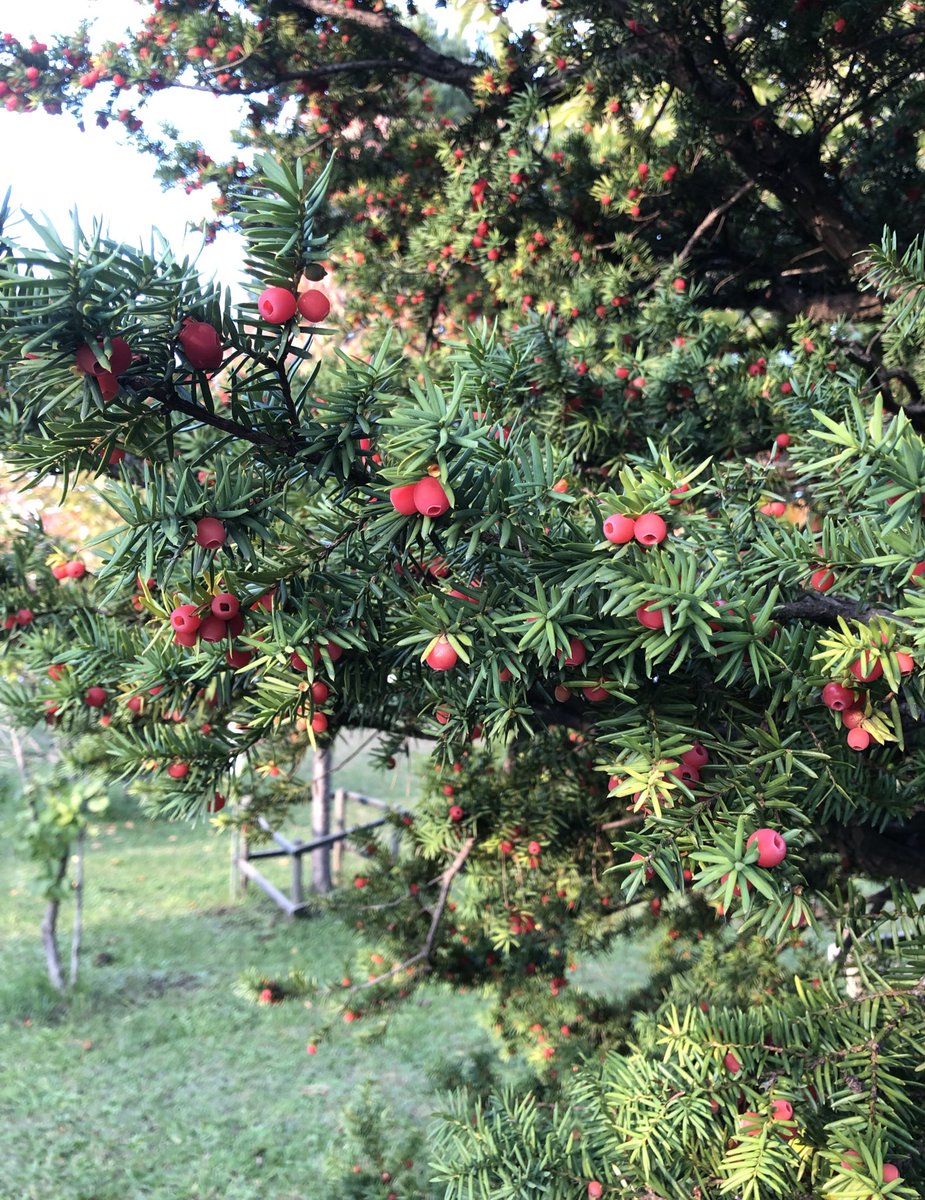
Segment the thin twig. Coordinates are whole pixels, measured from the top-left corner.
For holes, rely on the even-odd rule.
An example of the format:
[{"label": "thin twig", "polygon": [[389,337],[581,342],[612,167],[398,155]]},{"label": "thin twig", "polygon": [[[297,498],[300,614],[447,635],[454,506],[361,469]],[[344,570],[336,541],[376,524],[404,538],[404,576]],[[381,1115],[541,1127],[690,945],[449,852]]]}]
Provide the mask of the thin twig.
[{"label": "thin twig", "polygon": [[475,836],[470,836],[463,843],[453,861],[439,877],[440,883],[440,891],[432,915],[430,926],[422,948],[415,954],[386,972],[357,986],[357,988],[369,988],[420,963],[429,968],[437,935],[442,919],[453,880],[466,861],[476,841]]},{"label": "thin twig", "polygon": [[696,228],[682,249],[677,260],[679,264],[685,261],[694,245],[718,218],[735,204],[755,186],[754,180],[748,180],[743,184],[722,204],[713,209],[707,214]]}]

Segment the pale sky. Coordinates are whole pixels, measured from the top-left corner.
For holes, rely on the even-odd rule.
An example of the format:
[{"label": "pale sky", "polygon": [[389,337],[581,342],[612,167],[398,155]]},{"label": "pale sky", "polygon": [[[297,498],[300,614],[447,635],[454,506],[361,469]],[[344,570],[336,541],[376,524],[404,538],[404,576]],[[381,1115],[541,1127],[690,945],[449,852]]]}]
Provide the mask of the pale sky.
[{"label": "pale sky", "polygon": [[[203,241],[197,232],[184,238],[186,221],[198,221],[212,214],[211,201],[218,193],[211,187],[188,195],[176,187],[164,192],[154,177],[155,159],[130,147],[119,129],[100,130],[90,121],[82,135],[70,115],[52,116],[44,113],[8,114],[0,108],[0,146],[2,150],[0,196],[12,185],[12,204],[37,216],[44,212],[58,229],[69,230],[71,210],[76,206],[83,226],[88,227],[93,217],[103,216],[113,237],[136,244],[140,238],[147,241],[152,226],[158,228],[176,249],[193,254]],[[90,41],[96,45],[110,38],[118,40],[127,28],[137,24],[144,11],[131,0],[85,0],[77,7],[72,0],[29,0],[29,4],[1,4],[0,29],[23,39],[33,35],[40,40],[76,28],[82,15],[95,22]],[[219,160],[233,152],[228,130],[237,124],[236,100],[169,90],[150,98],[139,114],[154,135],[163,121],[173,122],[186,136],[201,138],[207,152]],[[204,274],[219,274],[230,284],[238,255],[235,241],[226,235],[204,251],[199,263]],[[127,93],[126,107],[136,107],[135,93]]]}]

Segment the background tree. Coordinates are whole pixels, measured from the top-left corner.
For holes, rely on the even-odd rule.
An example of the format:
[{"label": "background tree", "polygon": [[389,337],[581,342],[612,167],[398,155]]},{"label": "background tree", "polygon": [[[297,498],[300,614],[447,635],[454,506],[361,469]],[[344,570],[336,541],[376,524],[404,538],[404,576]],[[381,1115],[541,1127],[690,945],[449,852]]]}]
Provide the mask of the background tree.
[{"label": "background tree", "polygon": [[49,110],[120,127],[160,159],[163,180],[191,189],[217,183],[216,228],[238,217],[234,191],[251,169],[240,159],[221,164],[173,131],[152,132],[144,124],[145,101],[164,88],[190,88],[246,102],[241,148],[305,155],[316,170],[338,148],[333,193],[334,255],[350,316],[358,323],[399,320],[436,340],[441,326],[497,305],[510,309],[553,306],[568,320],[613,324],[612,303],[631,304],[652,260],[689,262],[713,303],[828,319],[880,305],[875,295],[860,293],[858,256],[886,224],[913,231],[924,215],[918,131],[922,128],[923,16],[916,3],[849,0],[835,6],[802,0],[707,3],[672,0],[547,3],[537,28],[518,31],[519,5],[469,3],[450,9],[473,44],[439,37],[431,21],[382,0],[229,0],[156,0],[122,41],[92,48],[86,26],[47,45],[7,38],[0,60],[0,85],[9,111]]}]

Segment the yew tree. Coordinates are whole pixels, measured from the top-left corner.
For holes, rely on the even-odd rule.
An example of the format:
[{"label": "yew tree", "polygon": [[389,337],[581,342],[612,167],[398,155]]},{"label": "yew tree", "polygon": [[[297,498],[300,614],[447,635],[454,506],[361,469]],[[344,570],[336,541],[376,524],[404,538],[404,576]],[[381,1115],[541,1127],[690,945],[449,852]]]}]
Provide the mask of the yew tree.
[{"label": "yew tree", "polygon": [[[451,1197],[916,1197],[923,1174],[921,1045],[925,988],[922,831],[925,451],[920,387],[925,271],[919,192],[920,18],[915,5],[627,4],[553,6],[534,35],[514,35],[503,19],[474,53],[385,8],[304,1],[273,5],[155,4],[141,36],[90,60],[72,38],[46,49],[12,44],[5,63],[8,108],[123,106],[122,91],[186,85],[253,96],[255,119],[241,137],[275,154],[230,172],[160,138],[166,178],[223,183],[218,210],[247,236],[250,300],[240,307],[186,262],[113,244],[101,229],[64,237],[38,223],[5,231],[0,306],[6,457],[28,478],[95,476],[116,523],[79,579],[45,543],[3,581],[8,647],[23,669],[1,698],[17,722],[46,721],[63,744],[95,733],[148,812],[232,824],[278,814],[302,792],[295,773],[307,752],[349,726],[379,729],[384,763],[415,736],[434,739],[433,779],[403,831],[399,860],[376,849],[343,903],[362,927],[366,968],[338,1003],[349,1021],[389,1007],[429,976],[488,990],[502,1040],[526,1053],[537,1074],[531,1090],[457,1095],[434,1135],[433,1194]],[[572,966],[597,952],[651,948],[646,984],[607,999],[575,984]],[[328,301],[364,334],[361,355],[317,355],[332,329]]]}]

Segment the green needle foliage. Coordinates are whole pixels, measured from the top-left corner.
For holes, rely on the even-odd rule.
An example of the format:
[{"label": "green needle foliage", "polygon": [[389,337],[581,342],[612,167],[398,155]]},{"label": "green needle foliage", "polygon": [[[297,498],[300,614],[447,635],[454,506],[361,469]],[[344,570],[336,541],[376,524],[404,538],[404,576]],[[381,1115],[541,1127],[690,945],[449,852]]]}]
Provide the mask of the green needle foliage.
[{"label": "green needle foliage", "polygon": [[[452,1100],[434,1138],[433,1178],[447,1197],[555,1196],[690,1197],[915,1197],[922,1176],[925,929],[922,810],[925,619],[920,589],[925,457],[918,408],[851,364],[846,331],[793,326],[788,346],[755,344],[747,316],[723,322],[664,277],[638,298],[623,357],[595,361],[570,407],[563,387],[581,334],[536,314],[511,331],[482,321],[427,366],[387,341],[362,361],[340,353],[318,368],[316,328],[299,317],[272,326],[197,279],[193,264],[122,250],[98,231],[65,247],[50,230],[34,246],[5,232],[0,281],[0,352],[9,460],[27,482],[53,472],[67,486],[90,471],[116,522],[79,575],[55,576],[63,554],[25,528],[3,571],[4,644],[19,677],[0,688],[9,719],[27,728],[44,719],[64,747],[93,734],[146,810],[174,819],[273,820],[300,794],[293,778],[307,751],[350,725],[381,730],[385,757],[416,735],[434,739],[434,775],[413,818],[394,818],[404,846],[397,860],[372,840],[368,868],[342,901],[376,944],[380,972],[344,997],[345,1016],[388,1011],[429,974],[492,993],[500,1039],[528,1054],[539,1088]],[[323,183],[268,163],[247,204],[253,291],[316,275]],[[650,937],[652,978],[618,998],[599,998],[572,983],[580,958]],[[220,368],[197,367],[188,320],[211,323],[224,351]],[[822,702],[823,686],[842,684],[845,718]],[[632,522],[629,540],[612,540],[615,516]],[[613,370],[633,345],[635,375]],[[889,246],[870,260],[885,272]]]}]

